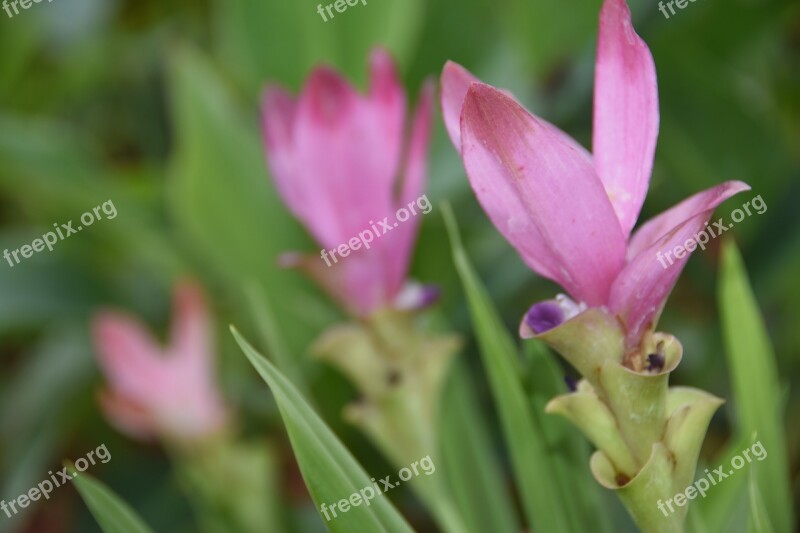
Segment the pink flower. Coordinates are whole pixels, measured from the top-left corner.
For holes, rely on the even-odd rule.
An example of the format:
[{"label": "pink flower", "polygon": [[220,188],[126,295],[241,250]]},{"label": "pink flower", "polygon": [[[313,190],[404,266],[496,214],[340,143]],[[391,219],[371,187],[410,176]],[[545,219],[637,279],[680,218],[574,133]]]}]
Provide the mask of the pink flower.
[{"label": "pink flower", "polygon": [[108,383],[108,388],[100,397],[101,405],[110,421],[122,431],[136,438],[147,439],[157,437],[178,441],[196,441],[215,434],[227,424],[228,414],[214,382],[212,349],[211,321],[201,290],[195,286],[184,283],[175,292],[174,317],[168,346],[164,349],[135,318],[113,311],[104,311],[95,316],[92,323],[93,337],[100,365]]},{"label": "pink flower", "polygon": [[449,61],[442,74],[442,108],[449,136],[460,151],[471,186],[491,220],[531,269],[562,286],[577,303],[565,297],[532,306],[520,330],[526,336],[544,331],[578,314],[587,307],[604,307],[618,317],[627,332],[627,347],[636,348],[645,334],[653,330],[665,302],[691,252],[687,253],[665,269],[656,258],[659,251],[667,252],[696,234],[705,224],[715,207],[733,194],[750,188],[740,181],[727,182],[694,195],[642,225],[630,236],[648,189],[658,131],[659,119],[655,66],[648,47],[633,30],[626,0],[606,0],[601,11],[595,74],[593,156],[562,131],[524,109],[511,95],[482,83],[462,67]]},{"label": "pink flower", "polygon": [[[370,90],[363,96],[336,72],[326,67],[315,68],[297,100],[279,87],[268,86],[263,95],[263,128],[268,161],[278,192],[287,206],[323,248],[321,257],[290,254],[284,257],[284,263],[302,268],[353,314],[364,316],[381,307],[392,305],[404,287],[420,218],[419,214],[394,225],[395,212],[420,198],[424,190],[434,87],[430,83],[424,87],[406,139],[406,100],[393,62],[386,52],[377,49],[370,57]],[[372,242],[352,245],[362,232],[372,233]],[[343,244],[348,244],[345,255],[334,252]]]}]

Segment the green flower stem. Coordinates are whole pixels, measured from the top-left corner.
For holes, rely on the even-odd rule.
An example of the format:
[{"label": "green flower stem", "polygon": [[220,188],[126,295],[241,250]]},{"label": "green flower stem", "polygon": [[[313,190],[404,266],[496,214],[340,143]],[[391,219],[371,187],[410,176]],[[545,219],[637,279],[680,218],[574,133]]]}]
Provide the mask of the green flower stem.
[{"label": "green flower stem", "polygon": [[[387,310],[375,314],[363,322],[337,326],[321,337],[312,349],[315,354],[334,365],[346,375],[361,393],[360,399],[345,408],[344,415],[347,420],[361,429],[398,469],[409,468],[412,472],[410,485],[430,509],[443,529],[452,533],[459,533],[467,531],[442,475],[426,475],[418,463],[428,456],[435,466],[438,450],[437,410],[447,367],[461,342],[454,336],[431,336],[418,331],[413,314]],[[413,472],[415,462],[418,473]]]},{"label": "green flower stem", "polygon": [[246,443],[234,440],[230,434],[221,436],[191,448],[170,448],[177,477],[198,517],[198,525],[205,533],[221,533],[227,531],[257,532],[279,530],[279,512],[277,507],[271,503],[277,501],[277,464],[269,446],[262,442]]},{"label": "green flower stem", "polygon": [[[623,332],[618,322],[601,309],[591,309],[539,336],[585,376],[575,392],[554,398],[546,407],[547,412],[560,414],[571,420],[597,448],[590,462],[592,473],[601,485],[616,492],[640,529],[648,533],[678,533],[683,531],[688,506],[675,506],[673,511],[666,511],[666,502],[685,489],[693,480],[700,448],[711,418],[723,401],[703,391],[687,388],[668,388],[669,375],[682,360],[682,346],[673,336],[660,333],[650,334],[637,350],[625,350]],[[654,365],[649,363],[652,356],[658,362]]]}]

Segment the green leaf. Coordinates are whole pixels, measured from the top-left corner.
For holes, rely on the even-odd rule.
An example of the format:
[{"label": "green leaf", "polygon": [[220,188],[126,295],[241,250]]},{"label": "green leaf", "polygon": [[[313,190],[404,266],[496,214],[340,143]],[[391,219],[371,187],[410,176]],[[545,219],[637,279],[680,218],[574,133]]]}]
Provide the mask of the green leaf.
[{"label": "green leaf", "polygon": [[776,531],[788,533],[792,529],[793,519],[788,474],[787,454],[782,412],[781,390],[773,350],[754,295],[748,281],[743,261],[733,241],[728,239],[723,246],[719,291],[719,304],[728,362],[733,383],[733,405],[738,415],[738,431],[744,435],[754,435],[761,441],[770,458],[757,470],[755,482],[759,491],[770,496],[764,503]]},{"label": "green leaf", "polygon": [[442,422],[442,454],[452,491],[469,530],[475,533],[490,531],[497,533],[512,533],[520,530],[503,477],[503,471],[494,453],[485,418],[476,400],[476,392],[463,361],[459,360],[455,365],[444,396],[441,418]]},{"label": "green leaf", "polygon": [[122,500],[112,491],[102,483],[83,472],[76,474],[74,466],[70,463],[65,463],[74,479],[75,486],[95,519],[105,533],[151,533],[152,531],[127,503]]},{"label": "green leaf", "polygon": [[775,533],[771,524],[763,496],[758,485],[757,476],[758,468],[753,464],[749,479],[750,522],[749,525],[749,531],[756,533]]},{"label": "green leaf", "polygon": [[543,429],[532,412],[531,406],[520,380],[520,367],[517,348],[492,305],[488,295],[478,279],[462,247],[455,220],[448,204],[442,206],[452,245],[454,263],[463,283],[488,379],[498,411],[522,498],[522,504],[532,530],[540,531],[571,531],[573,519],[557,491],[559,481],[554,470],[543,436]]},{"label": "green leaf", "polygon": [[[319,509],[324,504],[331,505],[374,486],[369,476],[324,422],[313,410],[291,382],[271,363],[256,351],[234,328],[230,327],[235,339],[249,360],[272,390],[280,410],[304,479],[314,502]],[[383,494],[377,494],[367,507],[362,504],[352,507],[345,513],[340,512],[324,524],[330,531],[355,532],[385,531],[392,532],[412,532],[411,527]]]},{"label": "green leaf", "polygon": [[308,285],[299,274],[282,268],[277,259],[282,252],[314,248],[284,207],[267,173],[255,108],[248,121],[210,63],[197,51],[181,47],[174,52],[170,64],[170,109],[176,132],[176,147],[173,158],[169,197],[171,212],[175,216],[180,235],[187,239],[202,261],[232,285],[232,293],[241,294],[243,280],[256,280],[274,300],[284,305],[274,319],[293,353],[300,353],[319,324],[312,323],[318,316]]},{"label": "green leaf", "polygon": [[589,468],[590,447],[586,439],[576,427],[563,417],[544,413],[545,405],[554,397],[567,392],[563,379],[563,371],[549,348],[541,340],[529,340],[524,343],[523,354],[526,358],[525,382],[533,409],[532,414],[542,429],[555,475],[560,483],[553,490],[558,490],[561,500],[568,509],[577,529],[607,532],[612,531],[611,519],[607,513],[596,515],[584,512],[585,509],[597,508],[602,505],[601,501],[603,488],[594,480]]},{"label": "green leaf", "polygon": [[[695,500],[689,508],[688,517],[690,529],[693,533],[724,531],[731,533],[745,532],[746,528],[746,515],[741,513],[746,507],[747,478],[743,476],[732,476],[723,483],[714,486],[714,490],[708,492],[705,498]],[[739,455],[743,449],[749,448],[753,440],[751,436],[741,435],[727,445],[726,450],[716,458],[716,465],[730,464],[733,457]],[[696,478],[703,469],[702,466],[698,466]],[[698,515],[697,520],[691,515]],[[704,528],[696,527],[698,524]]]}]

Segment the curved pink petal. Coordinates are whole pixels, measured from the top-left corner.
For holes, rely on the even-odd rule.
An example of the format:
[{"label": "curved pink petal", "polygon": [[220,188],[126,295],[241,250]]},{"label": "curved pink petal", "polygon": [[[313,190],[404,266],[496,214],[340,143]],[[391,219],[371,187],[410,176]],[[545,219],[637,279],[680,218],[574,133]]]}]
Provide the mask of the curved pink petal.
[{"label": "curved pink petal", "polygon": [[534,270],[560,284],[576,299],[592,305],[606,304],[611,284],[624,263],[625,241],[610,202],[590,163],[583,154],[540,120],[529,113],[510,97],[487,85],[473,83],[464,102],[461,126],[462,155],[473,190],[492,221]]},{"label": "curved pink petal", "polygon": [[347,256],[333,258],[327,254],[327,261],[321,257],[290,252],[281,255],[280,261],[283,266],[298,269],[314,281],[338,304],[350,313],[357,316],[365,316],[387,302],[388,296],[385,291],[383,264],[380,259],[380,251],[362,248],[355,251],[349,250]]},{"label": "curved pink petal", "polygon": [[461,127],[460,123],[463,104],[471,83],[481,81],[462,66],[451,61],[447,61],[442,71],[441,78],[441,89],[440,100],[445,127],[453,144],[460,153],[461,147]]},{"label": "curved pink petal", "polygon": [[[370,99],[360,96],[348,83],[332,70],[320,67],[312,75],[299,99],[296,119],[294,153],[298,168],[297,178],[301,183],[307,205],[307,215],[304,222],[317,241],[330,248],[345,242],[369,225],[371,220],[379,220],[392,212],[392,187],[397,177],[403,134],[403,122],[386,118],[397,114],[397,107],[385,93],[386,80],[380,81],[387,74],[373,73],[376,89]],[[374,70],[380,71],[385,66],[375,66]]]},{"label": "curved pink petal", "polygon": [[173,309],[173,319],[171,329],[170,343],[167,357],[170,362],[179,368],[182,380],[187,383],[213,384],[212,350],[213,340],[211,319],[204,296],[200,288],[192,283],[186,281],[179,284],[175,291]]},{"label": "curved pink petal", "polygon": [[[697,209],[677,210],[670,216],[674,220],[689,211],[689,216],[638,253],[625,267],[613,285],[609,302],[609,309],[620,317],[627,328],[629,347],[635,347],[645,332],[654,328],[668,296],[682,271],[692,252],[697,246],[697,241],[710,240],[714,236],[706,233],[707,239],[698,238],[708,221],[716,206],[729,196],[748,187],[740,182],[730,182],[714,188],[721,194],[712,195],[707,191],[689,199],[689,204],[693,204]],[[701,211],[700,205],[706,206]]]},{"label": "curved pink petal", "polygon": [[[443,69],[441,77],[441,102],[442,112],[446,128],[451,139],[457,150],[461,151],[461,114],[465,97],[472,83],[483,83],[476,76],[460,65],[449,60]],[[576,150],[584,157],[591,162],[591,156],[589,152],[568,135],[544,119],[537,117],[538,120],[549,128],[553,134],[559,136]],[[505,89],[495,89],[515,100],[514,96]]]},{"label": "curved pink petal", "polygon": [[[380,139],[384,146],[387,167],[396,171],[400,164],[401,154],[406,117],[406,106],[405,93],[398,77],[396,65],[387,51],[377,47],[370,55],[370,79],[369,98],[373,107],[373,116],[371,117],[382,130]],[[385,186],[390,187],[396,177],[396,173],[386,173],[389,179]]]},{"label": "curved pink petal", "polygon": [[[384,265],[387,280],[386,289],[388,298],[392,298],[399,293],[405,282],[412,256],[418,229],[425,212],[433,208],[426,196],[421,200],[425,190],[428,158],[432,121],[435,86],[432,81],[428,81],[423,86],[411,124],[398,200],[395,206],[396,210],[407,209],[409,217],[381,239],[389,239],[381,249],[384,253]],[[411,214],[411,208],[417,214]]]},{"label": "curved pink petal", "polygon": [[128,316],[110,311],[105,311],[98,314],[93,320],[92,326],[94,343],[99,357],[99,361],[112,389],[123,395],[140,400],[151,396],[169,384],[164,371],[166,367],[160,348],[146,329],[136,320]]},{"label": "curved pink petal", "polygon": [[212,365],[211,320],[200,288],[184,281],[175,292],[174,315],[168,348],[163,349],[137,321],[124,315],[112,312],[99,313],[93,322],[93,335],[101,366],[107,378],[109,389],[101,398],[101,405],[115,425],[134,436],[147,437],[153,434],[173,438],[200,437],[217,431],[228,422],[228,414],[215,383]]},{"label": "curved pink petal", "polygon": [[294,123],[296,108],[296,104],[293,97],[281,88],[276,86],[268,86],[263,92],[261,102],[262,128],[264,136],[264,146],[267,156],[267,162],[276,185],[277,190],[286,205],[295,216],[302,219],[305,217],[305,199],[297,177],[297,169],[294,168],[295,160],[292,148]]},{"label": "curved pink petal", "polygon": [[634,226],[648,189],[659,126],[658,96],[654,61],[646,44],[635,32],[631,23],[630,11],[625,0],[606,0],[601,12],[595,72],[593,150],[596,172],[602,181],[619,219],[621,227],[626,237]]},{"label": "curved pink petal", "polygon": [[628,259],[634,258],[664,235],[686,220],[696,215],[716,207],[732,195],[750,189],[749,185],[740,181],[728,181],[695,194],[649,220],[635,231],[629,242],[628,253]]},{"label": "curved pink petal", "polygon": [[126,398],[118,395],[111,391],[101,391],[98,400],[101,408],[108,420],[120,431],[134,438],[145,441],[153,440],[158,434],[160,429],[157,423],[152,417],[151,411],[133,403]]}]

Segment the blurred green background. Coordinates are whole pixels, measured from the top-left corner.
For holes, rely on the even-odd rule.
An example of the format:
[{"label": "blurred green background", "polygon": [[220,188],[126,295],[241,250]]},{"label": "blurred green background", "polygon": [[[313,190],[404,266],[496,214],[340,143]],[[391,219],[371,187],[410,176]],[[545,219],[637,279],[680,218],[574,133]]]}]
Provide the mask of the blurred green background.
[{"label": "blurred green background", "polygon": [[[66,458],[75,459],[105,442],[113,460],[90,470],[132,504],[157,531],[196,531],[191,509],[171,476],[169,461],[158,446],[135,443],[110,428],[98,410],[95,396],[102,383],[88,335],[88,318],[101,306],[128,308],[163,333],[168,322],[170,287],[179,276],[191,275],[207,286],[217,319],[219,364],[226,398],[242,413],[245,434],[276,449],[282,520],[288,530],[314,531],[323,529],[307,496],[270,393],[232,342],[226,326],[232,322],[257,341],[259,328],[251,303],[268,297],[297,366],[323,416],[370,472],[393,471],[366,441],[340,420],[340,409],[354,394],[344,378],[307,356],[308,345],[326,326],[343,319],[318,290],[296,273],[279,269],[274,258],[284,250],[315,250],[311,240],[278,202],[264,163],[259,126],[258,94],[268,80],[298,91],[311,68],[321,62],[333,64],[363,88],[367,50],[379,43],[393,51],[412,100],[424,78],[438,76],[446,59],[461,63],[490,84],[511,89],[529,108],[590,146],[593,68],[599,0],[368,0],[323,23],[312,0],[138,0],[58,0],[37,4],[10,19],[0,10],[0,249],[13,249],[111,198],[119,213],[12,268],[4,260],[0,271],[0,498],[11,499],[34,485]],[[769,211],[746,218],[732,232],[740,247],[773,342],[786,399],[787,441],[796,506],[800,509],[800,327],[800,209],[800,3],[792,0],[699,0],[666,20],[650,0],[631,2],[636,29],[653,51],[659,80],[661,128],[651,186],[642,217],[650,217],[692,193],[729,179],[744,180],[754,189],[723,204],[716,213],[729,221],[731,211],[756,194],[764,198]],[[511,329],[531,302],[553,296],[556,287],[528,271],[483,215],[468,186],[462,167],[437,115],[429,178],[429,199],[453,203],[469,253]],[[659,328],[680,338],[686,353],[673,383],[692,385],[730,399],[716,299],[718,239],[704,252],[696,252],[671,297]],[[440,210],[425,216],[413,266],[414,277],[445,289],[439,320],[467,336],[463,357],[481,394],[479,402],[492,426],[497,425],[470,333],[469,318],[449,254]],[[0,531],[97,531],[96,526],[72,487],[64,488],[11,520],[0,514]],[[730,401],[713,420],[703,455],[713,458],[731,436],[737,405]],[[409,493],[391,495],[416,528],[431,526]]]}]

